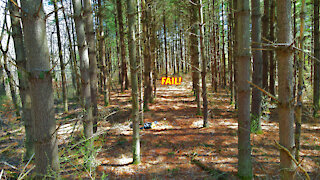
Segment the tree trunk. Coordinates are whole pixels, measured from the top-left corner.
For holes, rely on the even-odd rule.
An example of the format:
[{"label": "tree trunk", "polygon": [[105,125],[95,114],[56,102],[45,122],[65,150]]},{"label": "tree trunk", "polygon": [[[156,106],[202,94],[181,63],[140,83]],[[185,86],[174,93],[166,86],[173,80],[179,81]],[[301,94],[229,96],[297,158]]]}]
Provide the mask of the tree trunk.
[{"label": "tree trunk", "polygon": [[62,90],[63,96],[62,94],[63,100],[64,112],[68,112],[68,107],[67,90],[67,86],[65,70],[65,66],[62,54],[62,49],[61,38],[60,31],[59,20],[58,13],[57,0],[54,0],[54,7],[55,21],[57,33],[58,46],[59,54],[60,66],[61,72],[62,86]]},{"label": "tree trunk", "polygon": [[[81,103],[84,110],[83,124],[84,126],[84,134],[86,138],[89,138],[93,136],[93,120],[92,111],[91,100],[90,77],[89,56],[87,42],[86,44],[85,32],[85,28],[84,30],[85,25],[81,11],[82,11],[81,4],[81,0],[73,0],[74,16],[75,21],[77,38],[77,42],[80,60],[81,78],[81,84],[82,90],[81,99],[82,99]],[[90,145],[89,143],[89,150],[93,145],[92,141]]]},{"label": "tree trunk", "polygon": [[[297,73],[297,52],[294,52],[294,59],[293,66],[294,70],[293,79],[294,83],[293,88],[293,99],[297,98],[296,97],[297,77],[296,79]],[[296,1],[291,2],[293,3],[293,19],[294,17],[293,22],[293,39],[296,39],[297,29],[297,24],[296,26],[297,22],[296,7]],[[294,45],[297,46],[297,44],[298,43],[294,42]]]},{"label": "tree trunk", "polygon": [[[319,109],[320,103],[320,95],[319,91],[320,81],[320,65],[319,61],[314,61],[314,86],[313,93],[314,91],[313,98],[314,110],[313,114],[315,118]],[[319,2],[320,1],[316,0],[314,2],[314,54],[315,58],[320,59],[320,48],[319,29]]]},{"label": "tree trunk", "polygon": [[117,4],[116,2],[117,8],[118,24],[120,40],[120,46],[121,64],[121,80],[120,78],[121,84],[121,92],[125,91],[124,90],[124,89],[128,89],[128,81],[127,70],[126,53],[125,45],[124,40],[123,20],[122,9],[122,5],[121,0],[117,0]]},{"label": "tree trunk", "polygon": [[98,91],[97,87],[98,83],[97,68],[96,51],[95,42],[95,36],[93,22],[93,13],[92,9],[91,0],[84,0],[83,2],[84,14],[85,27],[86,35],[86,39],[88,44],[89,62],[89,66],[90,84],[91,102],[92,110],[92,114],[94,119],[93,126],[93,131],[94,133],[98,130],[97,129],[98,107],[97,106]]},{"label": "tree trunk", "polygon": [[[264,39],[268,39],[269,37],[269,33],[270,27],[269,29],[270,5],[270,0],[264,0],[264,14],[262,18],[262,36]],[[268,64],[269,58],[269,51],[265,50],[263,51],[262,52],[263,66],[262,71],[263,69],[262,78],[262,85],[263,89],[267,90],[268,88],[268,78],[269,62]],[[269,43],[269,42],[265,40],[261,41],[266,44]],[[267,48],[264,44],[263,48],[265,49]]]},{"label": "tree trunk", "polygon": [[144,49],[143,47],[144,67],[144,108],[143,106],[144,111],[149,111],[149,104],[152,94],[151,75],[151,71],[152,67],[150,49],[150,23],[151,19],[150,17],[151,13],[150,6],[150,1],[146,0],[142,0],[142,10],[143,8],[142,15],[143,35]]},{"label": "tree trunk", "polygon": [[[280,144],[289,150],[289,151],[294,157],[294,112],[292,98],[292,81],[293,77],[292,64],[292,58],[293,54],[291,50],[287,47],[285,47],[276,49],[276,53],[277,59],[279,63],[279,100],[280,102],[278,106],[279,119],[280,125],[279,124],[280,138]],[[284,43],[288,45],[292,44],[293,40],[292,38],[291,19],[291,0],[285,0],[283,1],[277,1],[277,22],[278,30],[277,35],[278,43]],[[280,178],[284,180],[287,179],[295,179],[295,174],[296,168],[294,162],[290,157],[284,150],[280,150]]]},{"label": "tree trunk", "polygon": [[101,72],[101,76],[103,86],[104,104],[106,106],[110,105],[109,104],[109,92],[107,86],[108,88],[108,75],[106,61],[105,42],[105,37],[103,27],[103,20],[102,13],[103,9],[102,8],[102,4],[101,0],[98,0],[99,21],[99,27],[100,31],[99,40],[99,48]]},{"label": "tree trunk", "polygon": [[192,70],[192,77],[193,87],[194,93],[196,97],[197,108],[196,112],[197,114],[201,114],[200,93],[200,84],[199,79],[200,81],[200,75],[199,70],[200,72],[199,61],[199,52],[198,43],[199,45],[198,38],[198,29],[199,25],[198,8],[195,4],[199,4],[199,0],[191,0],[189,4],[190,18],[190,25],[191,23],[189,39],[190,39],[190,54]]},{"label": "tree trunk", "polygon": [[207,59],[207,58],[204,51],[205,51],[204,42],[204,28],[203,11],[203,7],[202,0],[200,0],[199,4],[197,4],[198,8],[199,16],[200,24],[199,22],[200,36],[200,45],[202,64],[202,74],[201,72],[202,80],[202,89],[203,107],[203,118],[204,122],[203,127],[208,127],[208,103],[207,96],[206,77]]},{"label": "tree trunk", "polygon": [[22,106],[22,121],[24,122],[26,138],[25,139],[25,146],[26,150],[25,155],[25,160],[29,160],[34,152],[33,134],[34,132],[34,122],[31,116],[31,104],[30,89],[27,78],[26,69],[26,55],[24,43],[23,39],[22,28],[20,23],[20,19],[18,18],[19,14],[19,9],[9,0],[9,7],[12,29],[12,36],[13,38],[16,57],[16,63],[18,67],[18,71],[19,89]]},{"label": "tree trunk", "polygon": [[32,115],[32,119],[34,119],[34,124],[37,126],[34,130],[34,136],[36,173],[43,177],[49,169],[58,172],[59,168],[58,145],[56,129],[56,123],[54,115],[54,101],[52,85],[52,76],[50,70],[49,50],[48,47],[46,33],[46,17],[42,7],[43,2],[40,0],[25,0],[21,2],[21,8],[25,10],[25,14],[22,17],[23,28],[27,59],[30,85],[31,99],[32,104],[31,109]]},{"label": "tree trunk", "polygon": [[[269,71],[269,81],[270,79],[269,88],[269,92],[273,95],[275,95],[275,70],[276,68],[274,55],[274,51],[270,51],[270,54],[269,59],[270,57],[269,66],[270,70]],[[270,17],[270,41],[273,42],[275,41],[275,21],[275,7],[276,3],[275,0],[271,0]]]},{"label": "tree trunk", "polygon": [[136,18],[135,5],[134,0],[127,0],[127,6],[128,28],[128,43],[129,55],[130,63],[132,91],[131,95],[132,97],[132,113],[131,117],[133,122],[133,144],[132,148],[133,152],[133,164],[140,164],[141,160],[140,153],[140,145],[139,128],[138,111],[139,113],[138,96],[138,88],[137,73],[136,54],[136,50],[135,43],[136,45],[135,33],[135,29],[134,27]]},{"label": "tree trunk", "polygon": [[[139,68],[139,71],[137,72],[138,84],[139,102],[139,120],[140,124],[144,124],[144,115],[143,108],[144,104],[143,99],[143,85],[142,81],[143,77],[143,68]],[[142,13],[141,8],[142,10],[141,4],[141,0],[137,0],[138,12],[138,34],[138,42],[137,40],[138,46],[136,47],[138,56],[137,57],[137,66],[138,66],[142,67],[143,63],[142,64],[141,46],[142,48],[141,37],[141,24],[142,26],[141,17]]]},{"label": "tree trunk", "polygon": [[[156,54],[156,27],[155,8],[154,6],[156,5],[150,5],[151,8],[149,18],[151,23],[150,26],[150,61],[151,67],[150,71],[153,71],[151,72],[150,73],[150,93],[149,102],[152,103],[156,95],[151,92],[153,92],[152,90],[153,88],[156,89],[156,80],[157,76],[156,71],[156,63],[157,59]],[[149,3],[152,3],[154,1],[149,1]],[[153,87],[152,89],[152,85],[153,83]]]},{"label": "tree trunk", "polygon": [[179,43],[180,51],[181,67],[181,71],[183,74],[184,70],[184,69],[186,65],[184,64],[183,49],[182,38],[183,40],[182,33],[182,23],[181,14],[181,10],[179,13],[180,24],[179,29],[180,27],[179,34]]},{"label": "tree trunk", "polygon": [[215,0],[213,0],[212,3],[212,38],[211,43],[213,47],[212,51],[213,57],[213,62],[211,62],[211,70],[212,80],[211,78],[212,84],[212,88],[213,92],[217,92],[217,55],[216,44],[216,40],[217,32],[215,26]]},{"label": "tree trunk", "polygon": [[[302,110],[303,106],[303,100],[304,80],[304,53],[300,52],[299,54],[298,71],[298,84],[297,99],[296,118],[295,137],[296,157],[295,157],[298,162],[299,162],[300,141],[301,131]],[[301,50],[304,51],[304,36],[305,16],[305,0],[302,0],[301,4],[300,21],[300,34],[299,45]]]},{"label": "tree trunk", "polygon": [[167,45],[167,41],[166,26],[166,16],[165,18],[166,14],[164,10],[163,17],[164,34],[164,38],[165,54],[165,74],[167,78],[168,76],[168,58]]},{"label": "tree trunk", "polygon": [[[235,85],[233,86],[234,88],[234,95],[235,105],[235,109],[238,109],[238,95],[237,90],[238,92],[237,83],[237,63],[236,59],[237,55],[237,47],[238,49],[237,41],[236,37],[238,36],[237,34],[238,30],[237,32],[238,23],[237,20],[236,13],[237,12],[233,11],[234,22],[233,33],[233,47],[234,61],[233,59],[234,74],[233,72],[234,77],[233,77]],[[233,0],[233,9],[237,10],[237,0]]]},{"label": "tree trunk", "polygon": [[233,76],[233,49],[232,36],[233,32],[232,30],[233,22],[233,18],[231,9],[233,9],[232,0],[229,0],[228,3],[228,31],[228,58],[229,76],[229,80],[230,98],[230,104],[234,103],[233,102],[234,90],[233,85],[234,87]]},{"label": "tree trunk", "polygon": [[115,21],[115,30],[116,38],[115,36],[116,40],[115,39],[116,43],[116,49],[117,57],[116,55],[117,60],[118,70],[118,78],[120,86],[123,87],[122,85],[124,84],[121,82],[123,82],[122,78],[121,74],[122,76],[121,62],[120,55],[121,57],[120,53],[119,42],[119,35],[118,30],[119,30],[118,26],[119,26],[117,22],[118,22],[117,19],[116,14],[114,19]]},{"label": "tree trunk", "polygon": [[[251,13],[252,25],[251,38],[253,42],[252,42],[253,64],[253,70],[252,79],[253,83],[260,87],[262,87],[262,80],[263,64],[261,46],[261,27],[260,29],[261,23],[260,1],[261,0],[251,0],[251,7],[252,15]],[[252,119],[254,127],[254,131],[261,131],[261,118],[260,120],[261,112],[261,107],[262,95],[260,90],[256,88],[252,88],[252,100],[251,109]]]},{"label": "tree trunk", "polygon": [[242,179],[252,179],[252,168],[251,155],[250,132],[250,89],[249,85],[247,81],[250,80],[250,25],[249,21],[250,15],[249,4],[249,0],[237,0],[237,9],[236,13],[237,21],[237,47],[237,58],[236,56],[237,64],[237,75],[238,97],[238,176]]},{"label": "tree trunk", "polygon": [[221,15],[222,25],[221,32],[222,30],[222,35],[221,39],[222,43],[222,55],[221,53],[222,57],[221,59],[222,61],[222,72],[223,70],[222,79],[222,83],[224,84],[222,84],[225,89],[226,85],[226,78],[227,80],[226,73],[226,65],[225,48],[225,38],[224,23],[225,25],[224,16],[224,0],[221,0],[222,6]]}]

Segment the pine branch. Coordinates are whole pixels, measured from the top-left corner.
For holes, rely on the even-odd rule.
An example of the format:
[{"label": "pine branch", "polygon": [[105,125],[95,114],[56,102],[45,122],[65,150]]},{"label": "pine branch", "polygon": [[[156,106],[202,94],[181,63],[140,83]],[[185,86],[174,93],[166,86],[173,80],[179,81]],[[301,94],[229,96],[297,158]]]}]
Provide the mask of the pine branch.
[{"label": "pine branch", "polygon": [[247,80],[248,83],[256,88],[271,98],[275,100],[279,103],[281,102],[274,96],[270,93],[266,91],[260,87],[253,83]]}]

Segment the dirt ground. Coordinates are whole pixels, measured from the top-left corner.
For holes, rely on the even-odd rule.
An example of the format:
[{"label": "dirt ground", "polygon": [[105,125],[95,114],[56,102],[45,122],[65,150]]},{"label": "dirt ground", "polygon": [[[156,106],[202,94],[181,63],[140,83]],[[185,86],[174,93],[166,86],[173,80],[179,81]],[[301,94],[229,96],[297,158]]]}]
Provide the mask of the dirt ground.
[{"label": "dirt ground", "polygon": [[[191,90],[192,86],[191,81],[185,79],[180,86],[161,85],[158,82],[157,97],[150,106],[150,111],[144,113],[144,122],[157,122],[154,128],[141,130],[141,165],[132,165],[131,137],[132,133],[130,117],[130,90],[120,93],[115,91],[111,93],[111,105],[107,107],[102,106],[103,102],[99,106],[101,114],[98,131],[95,140],[96,153],[95,170],[88,169],[83,166],[85,159],[83,155],[84,144],[80,137],[82,129],[79,115],[81,111],[76,104],[68,114],[57,113],[58,124],[61,124],[58,132],[59,136],[59,153],[61,157],[61,177],[67,179],[91,178],[102,179],[236,179],[237,167],[237,121],[234,105],[230,103],[230,99],[225,90],[221,90],[217,93],[212,93],[209,89],[209,103],[210,115],[208,128],[202,128],[203,121],[201,116],[196,114],[196,104]],[[278,121],[276,116],[266,112],[262,122],[263,134],[251,134],[252,148],[253,171],[256,179],[279,179],[279,152],[275,145],[274,140],[279,141],[278,128]],[[26,166],[24,172],[33,167],[32,162],[27,165],[22,163],[24,130],[21,122],[11,120],[12,123],[21,124],[0,132],[0,143],[1,161],[0,165],[7,177],[17,177]],[[312,179],[320,179],[320,124],[318,120],[306,121],[302,126],[301,145],[301,165],[309,174]],[[305,179],[302,171],[298,170],[298,179]],[[201,168],[199,164],[194,163],[193,159],[210,169]]]}]

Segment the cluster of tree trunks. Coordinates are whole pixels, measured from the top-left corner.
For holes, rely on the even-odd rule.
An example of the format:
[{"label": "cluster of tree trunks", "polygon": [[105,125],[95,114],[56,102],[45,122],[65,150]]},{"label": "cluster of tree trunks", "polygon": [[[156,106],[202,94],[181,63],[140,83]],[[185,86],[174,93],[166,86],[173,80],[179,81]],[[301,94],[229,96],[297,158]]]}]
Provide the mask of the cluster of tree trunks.
[{"label": "cluster of tree trunks", "polygon": [[[62,87],[62,95],[64,111],[68,111],[66,64],[63,54],[62,37],[58,11],[62,11],[66,27],[72,80],[83,109],[84,136],[90,139],[97,130],[98,116],[98,87],[104,98],[104,104],[109,106],[113,63],[113,57],[118,60],[121,92],[129,88],[129,71],[131,80],[133,135],[133,162],[138,165],[141,161],[140,154],[139,123],[143,123],[143,111],[149,111],[149,105],[156,96],[156,80],[161,73],[168,77],[172,74],[187,73],[191,67],[193,89],[197,106],[196,113],[203,115],[204,127],[208,127],[207,69],[210,69],[212,91],[217,92],[219,88],[229,86],[231,104],[235,101],[238,114],[238,172],[240,179],[252,179],[251,145],[250,141],[251,123],[255,123],[257,130],[261,132],[262,92],[268,91],[272,95],[278,94],[278,105],[280,124],[280,144],[299,159],[304,82],[304,53],[300,52],[298,58],[290,49],[297,32],[296,27],[296,2],[293,3],[294,11],[293,30],[291,24],[291,2],[287,0],[277,2],[273,0],[263,0],[263,17],[260,7],[260,0],[251,0],[251,21],[252,25],[250,30],[250,0],[207,1],[207,12],[202,0],[191,0],[182,4],[174,18],[168,16],[168,10],[161,9],[162,17],[156,17],[158,4],[150,0],[126,0],[127,30],[124,24],[122,0],[114,2],[116,13],[114,17],[117,48],[112,49],[108,39],[108,28],[104,24],[103,8],[105,4],[103,0],[97,0],[96,18],[93,17],[93,5],[90,0],[72,0],[74,21],[70,24],[64,8],[58,8],[58,0],[53,0],[55,24],[57,36],[58,54]],[[54,170],[59,170],[57,150],[56,127],[54,115],[52,79],[55,75],[50,60],[46,31],[46,14],[44,13],[42,0],[27,0],[21,1],[22,12],[14,1],[8,0],[8,7],[11,16],[12,34],[15,49],[21,104],[20,108],[12,73],[8,67],[9,36],[6,49],[1,46],[2,55],[4,60],[0,70],[5,72],[8,79],[12,99],[16,109],[16,114],[25,122],[26,138],[26,159],[30,159],[35,152],[38,175],[44,175],[49,167]],[[313,48],[314,52],[313,91],[314,117],[319,109],[319,61],[320,57],[319,44],[319,1],[314,1],[314,23]],[[295,165],[287,152],[280,150],[281,179],[292,179],[295,175]],[[301,1],[299,47],[300,51],[304,51],[304,36],[306,1]],[[296,124],[294,133],[294,97],[297,98]],[[188,23],[178,19],[183,17],[182,7],[186,7]],[[0,94],[4,93],[4,80],[0,86]],[[250,88],[251,75],[253,84],[260,88]],[[79,54],[80,70],[78,69],[77,54]],[[277,42],[275,49],[268,44]],[[174,21],[172,30],[168,21]],[[130,71],[126,70],[129,58]],[[253,61],[252,75],[251,73],[251,56]],[[93,140],[88,147],[93,149]],[[93,28],[95,19],[98,27]],[[20,24],[21,15],[23,29]],[[78,53],[73,45],[77,45]],[[278,81],[278,90],[275,86]],[[62,6],[64,1],[60,0]]]}]

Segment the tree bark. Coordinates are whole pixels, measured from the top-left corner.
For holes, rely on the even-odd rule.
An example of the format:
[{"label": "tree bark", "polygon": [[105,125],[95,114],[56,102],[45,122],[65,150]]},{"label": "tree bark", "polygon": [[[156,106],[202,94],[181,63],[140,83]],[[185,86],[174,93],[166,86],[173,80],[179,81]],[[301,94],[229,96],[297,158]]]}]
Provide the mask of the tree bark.
[{"label": "tree bark", "polygon": [[139,113],[138,96],[138,90],[137,71],[136,54],[136,50],[135,43],[136,45],[135,33],[135,29],[134,27],[136,18],[135,5],[134,0],[127,0],[127,6],[128,28],[128,44],[130,65],[131,75],[131,80],[132,94],[131,92],[132,100],[132,113],[131,117],[133,122],[133,144],[132,148],[133,152],[133,164],[140,164],[141,160],[140,153],[140,145],[139,128],[138,111]]},{"label": "tree bark", "polygon": [[[304,53],[300,52],[299,54],[298,71],[298,82],[297,101],[296,116],[295,121],[296,119],[295,134],[295,142],[296,152],[295,157],[298,162],[299,162],[300,141],[301,131],[302,109],[303,107],[303,100],[304,80]],[[304,49],[304,36],[305,16],[305,0],[302,0],[301,3],[300,22],[300,34],[299,45],[301,50],[303,51]]]},{"label": "tree bark", "polygon": [[212,3],[212,35],[211,44],[213,47],[212,51],[213,57],[213,62],[211,62],[211,72],[212,80],[211,78],[212,88],[213,92],[217,92],[217,58],[216,41],[216,34],[217,34],[215,26],[215,0],[213,0]]},{"label": "tree bark", "polygon": [[97,132],[98,109],[97,105],[98,91],[97,87],[98,83],[97,68],[96,51],[95,42],[95,36],[93,22],[93,13],[92,9],[91,0],[84,0],[83,2],[84,14],[85,28],[86,36],[86,40],[88,45],[89,61],[89,65],[90,85],[91,101],[93,120],[93,133]]},{"label": "tree bark", "polygon": [[[137,72],[138,84],[139,102],[139,118],[140,124],[144,124],[144,115],[143,108],[144,104],[143,99],[143,82],[142,84],[143,76],[143,68],[139,68],[139,71]],[[137,0],[138,12],[138,34],[138,40],[137,42],[138,46],[136,47],[138,56],[137,57],[137,66],[138,66],[142,67],[143,63],[142,64],[141,46],[142,48],[141,37],[141,31],[142,27],[141,17],[142,13],[141,8],[142,10],[141,4],[141,0]]]},{"label": "tree bark", "polygon": [[226,65],[225,48],[225,36],[224,23],[225,25],[224,16],[224,0],[221,0],[222,6],[221,13],[222,29],[221,27],[222,35],[222,39],[221,37],[222,45],[221,49],[222,53],[222,59],[221,57],[222,62],[222,69],[223,73],[221,77],[222,77],[222,82],[223,87],[226,87],[226,78],[227,80],[226,73]]},{"label": "tree bark", "polygon": [[[85,32],[85,28],[84,30],[85,25],[82,13],[80,12],[82,11],[81,0],[72,0],[73,4],[74,11],[75,27],[76,25],[77,42],[80,60],[81,78],[81,84],[82,90],[81,99],[82,99],[81,103],[84,110],[83,124],[84,126],[84,134],[86,138],[89,138],[93,136],[93,119],[92,112],[91,99],[90,78],[89,55],[88,50],[88,46],[86,41]],[[90,145],[89,143],[89,147],[90,149],[93,145],[92,141]]]},{"label": "tree bark", "polygon": [[98,0],[99,21],[99,27],[100,31],[99,38],[99,47],[100,61],[101,77],[103,86],[104,104],[106,106],[110,105],[109,104],[109,100],[108,81],[108,75],[106,61],[105,41],[105,37],[103,27],[103,23],[102,10],[103,12],[102,5],[102,0]]},{"label": "tree bark", "polygon": [[[293,54],[291,50],[287,47],[281,47],[276,50],[276,54],[279,64],[279,101],[278,108],[279,118],[280,144],[289,150],[289,151],[294,157],[294,112],[292,98],[292,90],[293,68],[292,60]],[[278,14],[277,22],[278,30],[277,35],[278,43],[284,43],[290,45],[293,41],[292,37],[291,18],[291,0],[285,0],[283,1],[277,1],[277,16]],[[284,180],[287,179],[295,179],[295,165],[293,161],[290,157],[284,150],[280,150],[280,178]]]},{"label": "tree bark", "polygon": [[199,22],[200,36],[200,47],[202,63],[202,74],[201,72],[202,78],[202,89],[203,107],[203,127],[208,127],[208,106],[207,93],[206,80],[206,76],[207,70],[206,72],[207,64],[207,58],[204,51],[205,51],[204,42],[204,28],[203,11],[203,7],[202,0],[200,0],[199,4],[197,4],[198,8],[199,16],[200,24]]},{"label": "tree bark", "polygon": [[[296,76],[297,78],[297,52],[294,52],[294,58],[293,56],[294,60],[293,64],[294,70],[293,79],[294,83],[293,90],[293,97],[295,100],[296,96],[297,79]],[[294,17],[293,22],[293,39],[296,39],[297,29],[297,22],[296,18],[297,20],[296,5],[296,1],[291,2],[293,3],[293,19]],[[295,46],[297,46],[297,44],[295,41]]]},{"label": "tree bark", "polygon": [[251,155],[250,132],[250,89],[249,85],[247,81],[250,80],[250,25],[249,21],[250,15],[249,4],[249,0],[237,0],[237,9],[236,13],[237,21],[237,32],[236,36],[237,42],[237,55],[236,59],[237,63],[237,75],[238,97],[238,176],[242,179],[252,179],[252,168]]},{"label": "tree bark", "polygon": [[[262,87],[262,80],[263,64],[261,46],[261,27],[260,29],[261,23],[260,1],[261,0],[251,0],[251,9],[252,15],[251,13],[252,25],[251,38],[253,42],[252,43],[253,65],[253,70],[252,79],[253,83],[260,87]],[[255,131],[261,131],[261,118],[260,120],[261,112],[261,107],[262,95],[260,90],[256,88],[252,88],[252,98],[251,111],[253,124],[255,125],[254,128]]]},{"label": "tree bark", "polygon": [[234,99],[233,100],[234,94],[234,90],[233,85],[234,87],[233,74],[233,60],[234,62],[233,55],[233,45],[232,41],[233,27],[232,29],[233,23],[233,16],[232,12],[233,6],[232,0],[228,0],[228,31],[228,58],[229,76],[229,80],[230,98],[230,104],[232,104]]},{"label": "tree bark", "polygon": [[193,88],[196,98],[197,108],[196,112],[197,114],[201,114],[200,94],[200,81],[199,83],[200,77],[199,56],[199,52],[198,43],[199,45],[198,38],[198,25],[199,23],[198,10],[197,6],[193,4],[199,4],[199,0],[190,0],[194,3],[189,2],[190,20],[190,25],[191,23],[189,39],[190,39],[190,54],[192,70],[192,76]]},{"label": "tree bark", "polygon": [[43,4],[42,0],[25,0],[21,2],[21,7],[24,11],[24,16],[22,16],[23,29],[25,41],[26,53],[27,58],[31,97],[31,105],[32,119],[34,119],[34,124],[37,126],[34,130],[35,156],[36,172],[38,175],[43,177],[49,169],[57,172],[59,169],[58,146],[56,127],[56,123],[54,115],[54,103],[53,99],[52,76],[50,70],[51,69],[50,64],[49,52],[46,34],[46,17],[43,8]]},{"label": "tree bark", "polygon": [[[270,51],[269,62],[269,69],[270,67],[269,74],[269,81],[270,79],[269,86],[269,92],[273,95],[275,95],[275,75],[276,69],[274,51]],[[273,42],[275,41],[275,21],[275,8],[276,4],[275,0],[271,0],[270,17],[270,32],[269,30],[270,36],[270,41]]]},{"label": "tree bark", "polygon": [[167,78],[168,76],[168,59],[167,44],[167,40],[166,25],[166,16],[165,18],[166,14],[164,10],[163,17],[163,22],[164,34],[164,38],[165,54],[165,74]]},{"label": "tree bark", "polygon": [[144,111],[149,111],[149,104],[152,94],[151,75],[152,64],[151,62],[150,35],[150,23],[151,19],[150,17],[151,13],[150,6],[150,1],[146,0],[142,0],[142,10],[143,8],[142,15],[143,35],[144,49],[143,47],[144,67],[144,108],[143,106]]},{"label": "tree bark", "polygon": [[[319,91],[320,83],[320,65],[319,61],[314,61],[314,86],[313,93],[314,91],[313,98],[314,110],[313,114],[315,118],[316,116],[320,106],[320,95]],[[320,48],[319,29],[319,0],[314,0],[314,54],[315,58],[320,59]]]},{"label": "tree bark", "polygon": [[121,0],[117,0],[117,4],[116,2],[117,8],[118,24],[120,40],[120,46],[121,64],[121,92],[125,91],[124,90],[124,89],[128,89],[128,81],[127,70],[126,53],[125,45],[124,40],[123,20],[122,9],[122,5]]},{"label": "tree bark", "polygon": [[[268,39],[269,37],[269,32],[270,28],[269,23],[270,23],[269,19],[270,15],[270,0],[264,0],[264,14],[262,18],[262,36],[264,39]],[[262,85],[263,89],[267,90],[268,88],[268,78],[269,62],[268,64],[269,58],[269,52],[265,50],[263,51],[262,52],[263,66],[262,71],[263,69],[262,78]],[[266,44],[269,43],[269,42],[265,40],[261,41]],[[267,48],[264,44],[263,47],[265,49]]]},{"label": "tree bark", "polygon": [[24,43],[23,39],[22,28],[20,23],[20,19],[18,18],[19,14],[19,9],[9,0],[9,9],[11,17],[12,33],[13,38],[16,57],[16,63],[18,67],[18,71],[19,89],[22,106],[22,121],[24,122],[26,138],[25,139],[25,146],[26,150],[25,155],[25,160],[29,160],[34,152],[33,134],[34,132],[34,122],[31,116],[31,105],[30,88],[28,82],[26,71],[26,55]]}]

